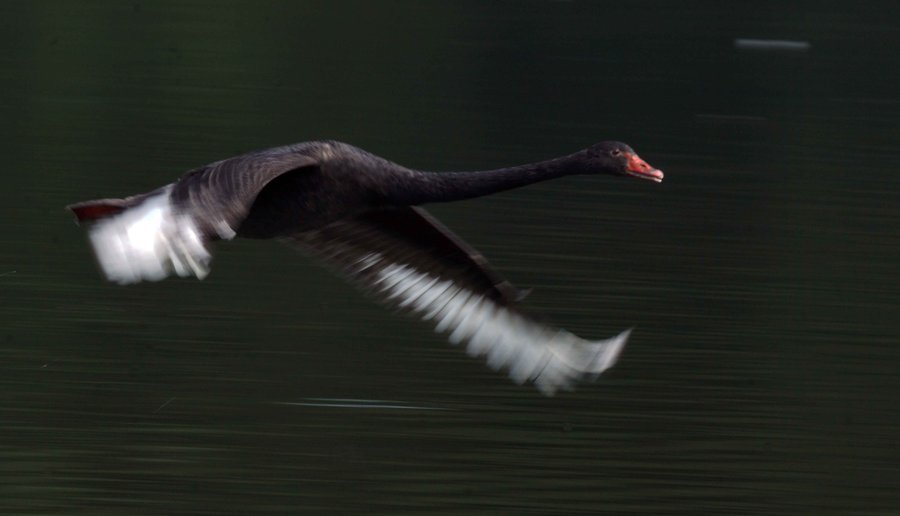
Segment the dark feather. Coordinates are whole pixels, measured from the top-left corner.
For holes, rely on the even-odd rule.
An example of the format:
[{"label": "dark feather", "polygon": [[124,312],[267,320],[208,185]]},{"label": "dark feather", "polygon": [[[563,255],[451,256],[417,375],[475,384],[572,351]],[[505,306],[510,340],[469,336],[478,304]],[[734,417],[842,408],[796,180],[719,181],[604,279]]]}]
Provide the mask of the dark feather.
[{"label": "dark feather", "polygon": [[[286,238],[287,242],[298,245],[306,252],[317,257],[346,274],[362,259],[369,254],[378,253],[388,262],[410,264],[419,269],[431,271],[473,291],[478,292],[505,306],[512,306],[518,299],[520,292],[494,270],[483,256],[419,206],[373,211],[333,223],[321,229],[297,233]],[[369,270],[365,276],[357,277],[353,272],[350,279],[365,286],[370,283],[373,270]]]},{"label": "dark feather", "polygon": [[221,232],[221,224],[225,223],[235,233],[248,214],[257,196],[266,185],[283,174],[300,169],[317,167],[318,159],[303,152],[309,148],[301,145],[275,148],[248,154],[213,163],[186,173],[173,187],[172,198],[177,206],[189,206],[193,217],[209,233]]}]

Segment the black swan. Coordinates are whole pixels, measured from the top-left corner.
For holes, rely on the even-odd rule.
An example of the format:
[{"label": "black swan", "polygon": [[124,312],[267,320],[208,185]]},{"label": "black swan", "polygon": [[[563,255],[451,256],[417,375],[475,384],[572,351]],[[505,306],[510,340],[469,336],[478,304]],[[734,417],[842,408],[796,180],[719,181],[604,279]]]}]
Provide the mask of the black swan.
[{"label": "black swan", "polygon": [[153,191],[121,199],[103,199],[74,204],[68,207],[88,228],[89,238],[106,279],[122,284],[161,279],[169,275],[206,277],[211,259],[210,242],[235,238],[276,238],[295,245],[332,266],[379,301],[430,322],[454,344],[466,342],[469,355],[484,355],[492,369],[505,368],[516,383],[530,381],[547,396],[562,388],[571,389],[576,380],[593,379],[614,364],[631,330],[604,341],[586,341],[566,331],[545,326],[515,307],[522,294],[490,267],[485,258],[418,206],[422,204],[472,198],[571,174],[606,174],[662,181],[663,173],[644,162],[627,144],[605,141],[567,156],[537,163],[486,171],[433,173],[410,169],[338,141],[315,141],[252,152],[194,169],[173,183]]}]

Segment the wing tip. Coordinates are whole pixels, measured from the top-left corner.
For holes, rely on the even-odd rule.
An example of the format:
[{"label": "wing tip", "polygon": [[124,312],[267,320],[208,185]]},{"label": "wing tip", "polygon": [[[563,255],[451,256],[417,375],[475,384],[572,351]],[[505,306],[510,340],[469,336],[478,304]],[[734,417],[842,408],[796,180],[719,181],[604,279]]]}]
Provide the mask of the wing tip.
[{"label": "wing tip", "polygon": [[91,201],[70,207],[81,220],[89,220],[88,236],[101,270],[107,280],[123,285],[147,281],[159,281],[173,274],[203,278],[208,274],[211,255],[206,246],[207,240],[189,215],[180,214],[173,208],[167,191],[162,191],[129,207],[103,201]]},{"label": "wing tip", "polygon": [[591,379],[596,379],[601,373],[609,369],[615,365],[622,353],[635,327],[632,327],[625,330],[615,337],[606,340],[593,343],[603,347],[598,356],[598,360],[600,367],[593,375]]},{"label": "wing tip", "polygon": [[621,355],[634,329],[633,327],[625,330],[616,336],[609,339],[598,341],[581,341],[581,345],[586,346],[586,350],[592,357],[586,360],[583,354],[581,364],[568,363],[568,373],[563,375],[551,375],[544,379],[542,373],[533,379],[535,387],[545,396],[552,397],[560,390],[573,391],[578,383],[586,381],[591,382],[595,381],[606,371],[614,366]]}]

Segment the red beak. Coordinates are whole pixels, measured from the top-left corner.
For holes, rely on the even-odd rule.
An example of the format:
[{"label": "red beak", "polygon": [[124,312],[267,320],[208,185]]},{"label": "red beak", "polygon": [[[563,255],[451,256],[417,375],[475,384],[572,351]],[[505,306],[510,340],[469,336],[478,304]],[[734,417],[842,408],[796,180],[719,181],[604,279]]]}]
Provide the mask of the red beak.
[{"label": "red beak", "polygon": [[629,175],[658,182],[662,181],[664,177],[663,172],[652,167],[638,156],[633,153],[627,153],[626,155],[628,159],[626,170]]}]

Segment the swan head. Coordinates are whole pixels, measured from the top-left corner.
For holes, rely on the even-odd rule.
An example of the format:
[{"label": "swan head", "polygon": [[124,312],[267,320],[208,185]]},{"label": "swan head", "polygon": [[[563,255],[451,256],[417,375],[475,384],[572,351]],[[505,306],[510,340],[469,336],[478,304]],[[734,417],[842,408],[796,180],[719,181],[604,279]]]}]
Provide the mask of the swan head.
[{"label": "swan head", "polygon": [[586,151],[591,169],[603,173],[610,173],[614,175],[631,176],[657,182],[662,182],[664,175],[662,171],[651,166],[638,156],[630,146],[622,142],[606,141],[591,146]]}]

